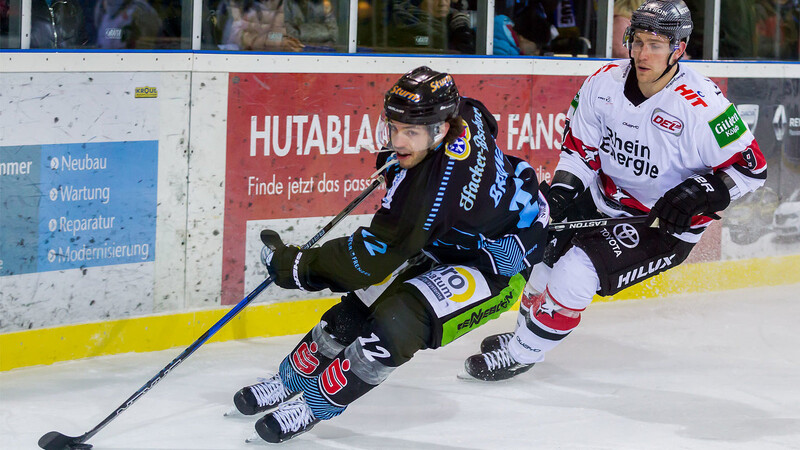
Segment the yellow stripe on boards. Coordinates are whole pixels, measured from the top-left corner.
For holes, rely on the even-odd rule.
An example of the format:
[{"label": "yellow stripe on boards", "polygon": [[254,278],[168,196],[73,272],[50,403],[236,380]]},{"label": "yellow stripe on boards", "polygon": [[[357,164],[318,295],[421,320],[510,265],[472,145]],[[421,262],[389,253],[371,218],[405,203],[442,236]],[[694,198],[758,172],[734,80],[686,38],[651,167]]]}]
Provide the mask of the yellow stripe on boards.
[{"label": "yellow stripe on boards", "polygon": [[719,261],[681,265],[626,289],[613,296],[601,298],[596,296],[595,301],[607,301],[663,297],[671,295],[747,288],[757,286],[773,286],[800,282],[800,254],[779,257],[759,258],[731,261]]},{"label": "yellow stripe on boards", "polygon": [[[0,334],[0,371],[61,361],[130,352],[148,352],[189,345],[209,329],[233,307],[164,315],[158,315],[85,324],[64,326]],[[249,305],[207,341],[216,342],[256,337],[280,336],[307,332],[338,299],[329,298],[263,305]]]},{"label": "yellow stripe on boards", "polygon": [[[232,307],[164,315],[157,315],[104,322],[64,326],[0,334],[0,371],[61,361],[121,353],[154,351],[190,345],[230,310]],[[596,297],[594,301],[607,301],[664,297],[669,295],[798,283],[800,279],[800,255],[721,262],[711,262],[682,265],[627,289],[611,297]],[[261,305],[250,305],[213,336],[208,342],[305,333],[316,323],[324,312],[339,300],[330,298]]]}]

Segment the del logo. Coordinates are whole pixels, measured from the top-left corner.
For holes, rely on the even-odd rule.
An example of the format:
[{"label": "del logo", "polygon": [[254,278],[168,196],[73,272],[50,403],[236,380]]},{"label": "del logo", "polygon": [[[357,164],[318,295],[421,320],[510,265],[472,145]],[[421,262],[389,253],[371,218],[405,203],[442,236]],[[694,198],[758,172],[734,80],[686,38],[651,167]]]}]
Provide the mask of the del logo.
[{"label": "del logo", "polygon": [[136,87],[135,90],[135,98],[157,98],[158,95],[156,87]]},{"label": "del logo", "polygon": [[326,368],[320,377],[320,382],[322,390],[329,395],[333,395],[340,391],[343,387],[347,385],[347,379],[344,372],[349,370],[351,366],[349,359],[345,359],[342,362],[338,357]]},{"label": "del logo", "polygon": [[311,374],[319,365],[319,360],[312,354],[317,351],[317,344],[313,341],[309,347],[308,342],[303,342],[299,348],[292,355],[292,362],[295,368],[300,372],[307,375]]},{"label": "del logo", "polygon": [[446,155],[457,160],[464,160],[470,155],[470,143],[471,135],[468,124],[462,119],[464,130],[460,136],[452,143],[447,145],[445,151]]},{"label": "del logo", "polygon": [[732,103],[724,112],[715,118],[708,122],[715,138],[720,148],[723,148],[741,137],[747,129],[738,112]]},{"label": "del logo", "polygon": [[676,117],[658,108],[656,108],[653,113],[650,121],[660,130],[667,132],[676,136],[680,136],[684,127],[682,121]]}]

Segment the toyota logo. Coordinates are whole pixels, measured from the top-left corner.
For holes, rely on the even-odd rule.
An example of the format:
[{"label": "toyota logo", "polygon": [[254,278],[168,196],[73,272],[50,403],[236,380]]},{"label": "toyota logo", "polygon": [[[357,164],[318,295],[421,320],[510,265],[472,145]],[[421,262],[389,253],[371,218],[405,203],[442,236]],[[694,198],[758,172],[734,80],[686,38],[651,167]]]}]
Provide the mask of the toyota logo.
[{"label": "toyota logo", "polygon": [[615,226],[613,230],[614,235],[618,241],[620,243],[627,248],[632,248],[636,247],[639,243],[640,239],[637,230],[631,224],[623,223]]}]

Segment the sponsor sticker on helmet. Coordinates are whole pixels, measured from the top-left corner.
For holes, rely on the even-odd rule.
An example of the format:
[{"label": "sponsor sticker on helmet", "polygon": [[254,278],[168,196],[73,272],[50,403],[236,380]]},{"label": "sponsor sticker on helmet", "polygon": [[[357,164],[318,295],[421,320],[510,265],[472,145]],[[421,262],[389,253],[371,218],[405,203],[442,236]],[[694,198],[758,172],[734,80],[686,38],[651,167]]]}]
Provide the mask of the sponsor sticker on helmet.
[{"label": "sponsor sticker on helmet", "polygon": [[408,99],[408,100],[416,103],[420,101],[420,98],[419,94],[413,93],[408,91],[396,85],[392,87],[389,93]]},{"label": "sponsor sticker on helmet", "polygon": [[746,127],[734,105],[732,103],[724,112],[709,122],[713,135],[721,149],[738,139],[746,132]]},{"label": "sponsor sticker on helmet", "polygon": [[432,81],[430,84],[432,94],[439,89],[446,86],[453,85],[453,79],[449,74],[444,77],[440,79]]}]

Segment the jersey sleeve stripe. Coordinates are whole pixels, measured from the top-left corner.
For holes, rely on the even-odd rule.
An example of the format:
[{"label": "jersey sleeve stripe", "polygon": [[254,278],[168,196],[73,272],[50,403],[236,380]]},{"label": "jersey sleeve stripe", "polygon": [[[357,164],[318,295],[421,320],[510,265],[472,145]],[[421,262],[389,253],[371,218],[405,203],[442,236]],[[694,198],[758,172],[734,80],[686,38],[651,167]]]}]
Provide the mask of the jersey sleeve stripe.
[{"label": "jersey sleeve stripe", "polygon": [[766,172],[767,162],[756,141],[752,140],[750,144],[746,147],[744,151],[735,154],[729,159],[720,165],[714,168],[714,170],[732,166],[736,170],[746,176],[757,179],[766,179]]},{"label": "jersey sleeve stripe", "polygon": [[744,167],[738,164],[731,165],[735,170],[748,177],[756,179],[765,180],[767,177],[767,171],[763,169],[760,173],[755,173]]},{"label": "jersey sleeve stripe", "polygon": [[587,146],[579,139],[574,136],[571,129],[570,129],[564,139],[562,150],[577,153],[584,162],[591,170],[596,171],[600,169],[599,150]]}]

